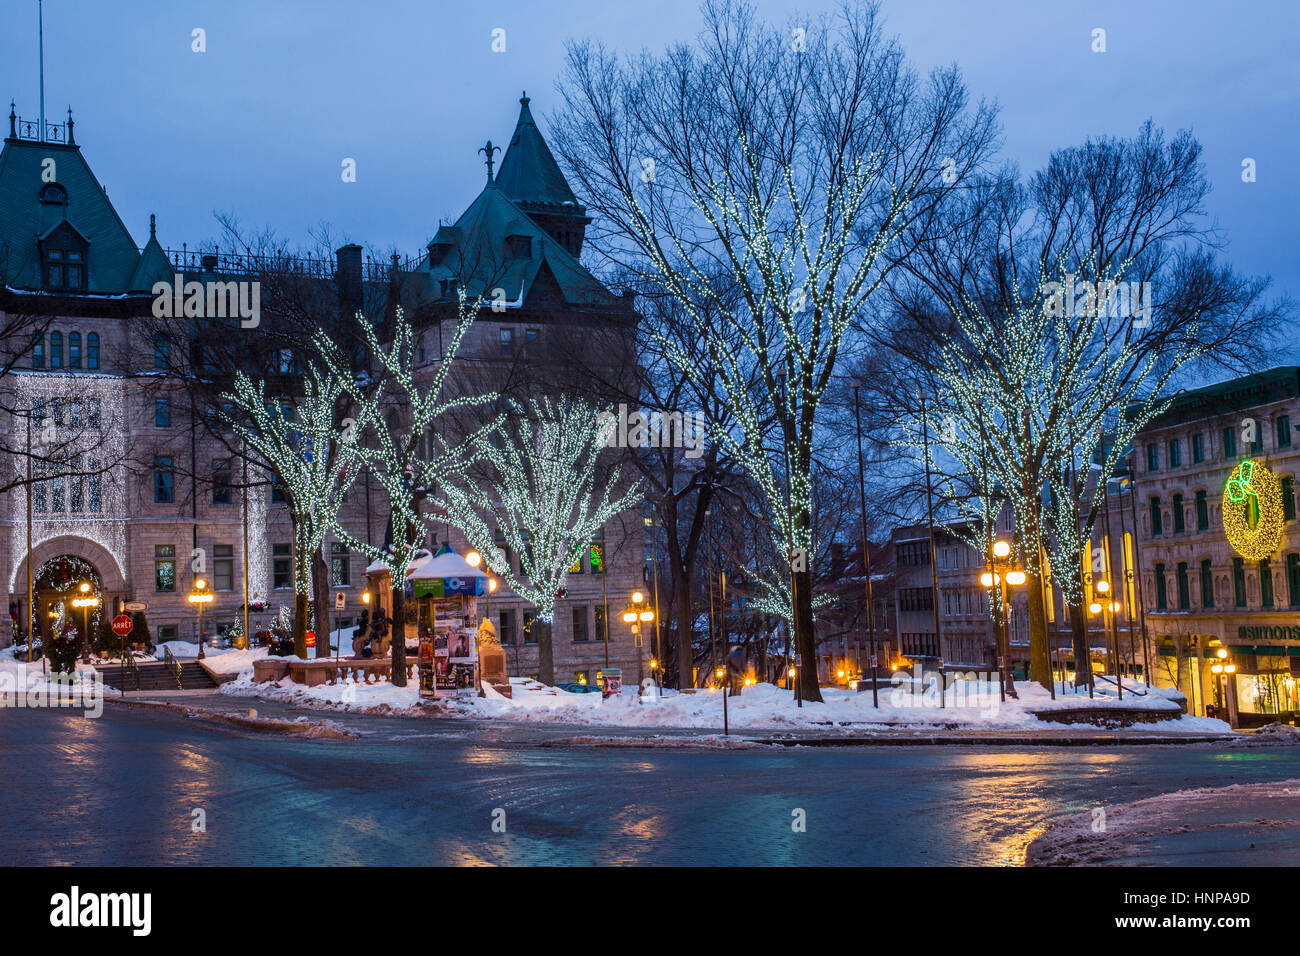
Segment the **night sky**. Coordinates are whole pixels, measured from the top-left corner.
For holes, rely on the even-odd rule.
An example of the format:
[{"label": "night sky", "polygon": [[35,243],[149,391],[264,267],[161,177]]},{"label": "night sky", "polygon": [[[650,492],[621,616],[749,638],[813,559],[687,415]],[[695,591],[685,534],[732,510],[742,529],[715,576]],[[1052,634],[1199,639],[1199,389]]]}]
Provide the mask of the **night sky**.
[{"label": "night sky", "polygon": [[[480,190],[485,172],[476,150],[488,138],[507,144],[525,88],[544,130],[567,39],[591,36],[628,52],[692,37],[702,23],[695,0],[626,3],[609,0],[539,0],[449,4],[422,0],[225,0],[218,2],[49,0],[45,3],[46,117],[60,121],[72,104],[80,146],[139,244],[147,237],[148,215],[157,212],[161,242],[170,248],[219,238],[214,211],[232,212],[250,231],[269,227],[290,243],[305,242],[312,227],[328,222],[336,238],[409,255],[420,253],[442,219],[455,218]],[[1276,290],[1300,299],[1296,214],[1300,207],[1300,69],[1296,58],[1300,5],[1291,0],[1230,5],[1219,2],[1066,2],[1062,0],[886,0],[887,30],[898,34],[917,68],[959,63],[973,94],[999,103],[1007,156],[1028,174],[1054,149],[1098,134],[1131,135],[1148,116],[1169,132],[1189,126],[1201,142],[1213,190],[1209,210],[1230,241],[1229,257],[1241,272],[1272,275]],[[27,119],[38,115],[37,0],[7,0],[0,9],[2,95]],[[782,22],[797,9],[822,11],[831,3],[763,2],[763,14]],[[357,183],[341,182],[342,159],[357,160]],[[1257,160],[1258,181],[1240,181],[1245,156]],[[1105,28],[1107,53],[1091,52],[1092,29]],[[205,29],[207,53],[191,52],[191,30]],[[492,29],[506,30],[506,53],[491,52]]]}]

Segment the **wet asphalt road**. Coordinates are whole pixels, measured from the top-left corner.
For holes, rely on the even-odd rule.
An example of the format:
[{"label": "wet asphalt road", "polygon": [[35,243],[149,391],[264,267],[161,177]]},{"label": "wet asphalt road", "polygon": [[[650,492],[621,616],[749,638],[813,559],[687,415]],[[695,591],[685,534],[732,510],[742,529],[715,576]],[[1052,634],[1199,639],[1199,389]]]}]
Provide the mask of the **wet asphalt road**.
[{"label": "wet asphalt road", "polygon": [[[365,739],[315,740],[248,731],[176,714],[109,705],[102,718],[90,721],[71,711],[0,709],[0,854],[12,864],[305,864],[866,864],[871,865],[1020,864],[1027,843],[1058,816],[1189,787],[1300,778],[1300,748],[1227,749],[1213,745],[1029,749],[967,746],[803,748],[719,751],[538,746],[582,731],[435,718],[338,717],[366,733]],[[203,810],[207,832],[194,832],[195,810]],[[796,811],[803,811],[807,832],[795,832]]]}]

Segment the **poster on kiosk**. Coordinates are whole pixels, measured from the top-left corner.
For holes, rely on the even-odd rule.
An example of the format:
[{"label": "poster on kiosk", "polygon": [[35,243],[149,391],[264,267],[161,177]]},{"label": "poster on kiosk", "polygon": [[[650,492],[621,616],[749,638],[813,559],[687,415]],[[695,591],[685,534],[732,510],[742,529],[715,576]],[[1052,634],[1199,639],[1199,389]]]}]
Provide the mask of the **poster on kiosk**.
[{"label": "poster on kiosk", "polygon": [[408,575],[407,592],[415,607],[418,622],[419,644],[418,658],[421,691],[435,696],[477,691],[477,596],[485,591],[486,574],[468,564],[462,556],[444,545],[434,556],[416,565]]}]

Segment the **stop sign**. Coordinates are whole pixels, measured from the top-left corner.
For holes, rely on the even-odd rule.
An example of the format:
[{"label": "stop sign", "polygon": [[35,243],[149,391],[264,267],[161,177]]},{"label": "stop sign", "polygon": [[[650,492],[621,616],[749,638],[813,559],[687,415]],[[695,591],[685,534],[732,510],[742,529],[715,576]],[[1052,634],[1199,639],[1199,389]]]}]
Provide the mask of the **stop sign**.
[{"label": "stop sign", "polygon": [[120,637],[124,637],[128,635],[132,629],[133,625],[133,619],[128,615],[122,614],[115,617],[111,623],[111,628],[115,635]]}]

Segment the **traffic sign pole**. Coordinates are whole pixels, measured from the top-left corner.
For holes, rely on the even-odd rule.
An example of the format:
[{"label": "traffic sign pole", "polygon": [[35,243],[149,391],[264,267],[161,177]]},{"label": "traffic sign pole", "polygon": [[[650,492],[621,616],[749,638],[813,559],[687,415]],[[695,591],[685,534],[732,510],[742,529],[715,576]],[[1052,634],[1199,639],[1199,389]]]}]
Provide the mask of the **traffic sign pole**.
[{"label": "traffic sign pole", "polygon": [[110,626],[112,630],[120,639],[121,656],[120,661],[121,693],[125,698],[126,692],[125,667],[126,644],[125,639],[133,627],[133,619],[123,612],[114,618]]}]

